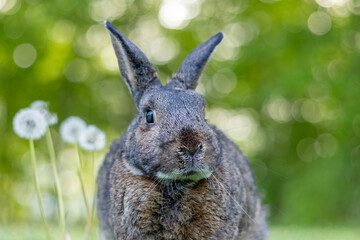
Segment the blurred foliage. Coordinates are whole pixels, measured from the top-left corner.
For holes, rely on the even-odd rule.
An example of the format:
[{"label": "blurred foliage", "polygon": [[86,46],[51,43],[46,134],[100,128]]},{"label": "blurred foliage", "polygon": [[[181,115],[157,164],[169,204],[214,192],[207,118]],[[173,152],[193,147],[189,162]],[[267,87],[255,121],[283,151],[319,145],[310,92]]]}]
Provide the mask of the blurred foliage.
[{"label": "blurred foliage", "polygon": [[[223,31],[226,36],[208,66],[197,89],[206,96],[208,104],[207,118],[226,132],[242,149],[253,166],[264,203],[269,206],[269,220],[276,223],[299,224],[360,223],[360,107],[360,2],[356,0],[307,0],[301,1],[267,0],[258,1],[242,0],[146,0],[142,1],[128,0],[0,0],[0,224],[23,223],[35,220],[40,221],[29,168],[30,162],[27,142],[17,137],[12,131],[12,119],[15,113],[37,99],[50,101],[50,110],[58,113],[60,122],[71,115],[79,116],[91,124],[95,124],[106,131],[109,143],[123,133],[136,112],[127,88],[119,76],[117,65],[110,41],[102,22],[108,19],[143,50],[158,70],[163,83],[176,71],[187,54],[197,45],[219,31]],[[73,225],[84,221],[85,215],[74,166],[75,153],[72,147],[62,142],[56,125],[52,130],[56,147],[64,192],[68,224]],[[44,139],[36,142],[41,185],[48,217],[56,221],[56,198]],[[97,154],[99,165],[103,154]]]}]

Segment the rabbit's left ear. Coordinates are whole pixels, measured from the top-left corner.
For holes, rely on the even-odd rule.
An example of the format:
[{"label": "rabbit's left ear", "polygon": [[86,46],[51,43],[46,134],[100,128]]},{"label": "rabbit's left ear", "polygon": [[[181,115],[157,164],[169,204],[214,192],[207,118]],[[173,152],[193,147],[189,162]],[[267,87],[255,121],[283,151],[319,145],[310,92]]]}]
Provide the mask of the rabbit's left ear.
[{"label": "rabbit's left ear", "polygon": [[168,83],[168,87],[176,88],[191,89],[195,89],[197,85],[201,75],[207,64],[209,60],[211,55],[218,44],[220,43],[224,36],[222,32],[220,32],[210,38],[206,41],[198,46],[189,54],[181,65],[177,72],[174,74],[172,80]]},{"label": "rabbit's left ear", "polygon": [[122,34],[111,24],[106,20],[104,24],[110,34],[112,43],[114,48],[115,52],[117,58],[121,76],[127,85],[130,91],[134,101],[137,107],[142,96],[147,90],[158,88],[162,86],[157,73],[155,69],[151,64],[143,52],[132,42],[128,39]]}]

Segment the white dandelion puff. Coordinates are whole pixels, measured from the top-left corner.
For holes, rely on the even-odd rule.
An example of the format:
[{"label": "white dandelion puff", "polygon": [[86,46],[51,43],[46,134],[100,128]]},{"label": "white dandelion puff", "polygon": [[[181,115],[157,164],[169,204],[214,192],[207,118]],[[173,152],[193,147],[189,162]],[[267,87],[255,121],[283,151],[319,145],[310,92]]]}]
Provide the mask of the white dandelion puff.
[{"label": "white dandelion puff", "polygon": [[85,130],[80,133],[79,140],[80,147],[81,147],[86,150],[91,151],[95,151],[103,149],[105,146],[106,140],[105,133],[100,130],[95,126],[93,125],[89,125]]},{"label": "white dandelion puff", "polygon": [[65,142],[69,143],[74,144],[78,142],[80,133],[86,129],[86,123],[82,119],[78,117],[73,116],[68,118],[63,122],[62,123],[60,127],[60,132],[61,136]]},{"label": "white dandelion puff", "polygon": [[58,118],[56,113],[50,113],[50,114],[47,119],[48,125],[54,125],[58,123]]},{"label": "white dandelion puff", "polygon": [[37,100],[33,102],[30,106],[30,108],[37,109],[44,109],[48,110],[49,108],[50,103],[46,101],[41,100]]},{"label": "white dandelion puff", "polygon": [[45,117],[37,110],[29,108],[28,108],[20,110],[14,117],[13,122],[13,127],[14,131],[19,137],[27,139],[33,139],[35,140],[40,138],[45,134],[47,127],[47,123]]},{"label": "white dandelion puff", "polygon": [[58,122],[58,118],[56,113],[53,113],[49,111],[49,107],[50,103],[46,101],[40,100],[35,100],[30,106],[30,108],[38,110],[45,118],[49,126],[54,125]]}]

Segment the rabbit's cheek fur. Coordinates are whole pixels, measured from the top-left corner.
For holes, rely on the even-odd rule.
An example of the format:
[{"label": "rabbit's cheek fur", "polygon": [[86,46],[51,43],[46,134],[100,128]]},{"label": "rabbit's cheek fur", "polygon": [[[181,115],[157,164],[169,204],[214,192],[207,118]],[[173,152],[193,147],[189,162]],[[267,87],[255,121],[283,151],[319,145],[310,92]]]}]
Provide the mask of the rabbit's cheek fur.
[{"label": "rabbit's cheek fur", "polygon": [[147,131],[143,131],[144,127],[140,127],[136,125],[134,127],[136,130],[133,132],[128,133],[127,137],[126,144],[125,158],[127,159],[129,167],[134,171],[131,172],[136,172],[140,171],[146,176],[151,177],[158,167],[158,162],[155,157],[158,155],[159,149],[157,143],[153,140],[157,138],[151,130]]}]

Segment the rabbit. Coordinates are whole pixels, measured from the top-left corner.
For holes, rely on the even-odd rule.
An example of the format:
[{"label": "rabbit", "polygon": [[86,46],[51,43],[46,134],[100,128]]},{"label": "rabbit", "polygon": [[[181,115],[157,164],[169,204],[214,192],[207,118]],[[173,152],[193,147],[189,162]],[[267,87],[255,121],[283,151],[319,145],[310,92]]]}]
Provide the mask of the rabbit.
[{"label": "rabbit", "polygon": [[137,116],[133,119],[124,135],[120,139],[113,142],[99,170],[97,181],[98,186],[97,201],[98,216],[100,227],[100,239],[143,240],[194,240],[209,239],[228,240],[232,239],[251,240],[267,240],[268,232],[265,209],[260,200],[252,171],[246,158],[235,144],[226,137],[224,133],[205,120],[205,98],[195,91],[201,75],[214,50],[223,38],[223,33],[216,34],[194,49],[186,58],[178,70],[164,87],[160,82],[158,74],[142,51],[106,20],[104,24],[109,32],[118,62],[121,76],[129,89],[137,110]]}]

